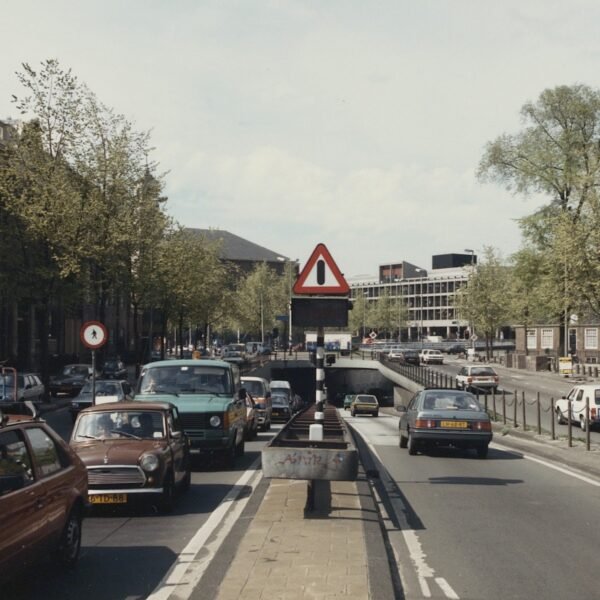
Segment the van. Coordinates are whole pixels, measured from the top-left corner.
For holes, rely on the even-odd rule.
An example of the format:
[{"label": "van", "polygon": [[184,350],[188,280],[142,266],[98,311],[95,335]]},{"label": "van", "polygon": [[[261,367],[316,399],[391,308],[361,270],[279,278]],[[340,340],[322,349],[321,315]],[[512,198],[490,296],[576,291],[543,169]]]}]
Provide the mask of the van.
[{"label": "van", "polygon": [[253,399],[256,407],[258,419],[258,428],[263,431],[267,431],[271,428],[272,414],[272,406],[270,386],[268,380],[260,377],[248,376],[243,376],[241,379],[241,385]]},{"label": "van", "polygon": [[286,397],[289,403],[290,409],[294,413],[298,408],[296,397],[289,382],[285,380],[271,380],[270,385],[271,393],[274,394]]}]

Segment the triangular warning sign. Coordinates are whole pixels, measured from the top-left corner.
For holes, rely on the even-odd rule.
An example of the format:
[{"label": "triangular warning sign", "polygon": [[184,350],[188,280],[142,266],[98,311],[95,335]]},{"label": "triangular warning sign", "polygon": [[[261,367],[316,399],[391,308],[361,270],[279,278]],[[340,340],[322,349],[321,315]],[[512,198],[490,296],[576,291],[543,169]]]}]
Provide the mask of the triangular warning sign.
[{"label": "triangular warning sign", "polygon": [[298,294],[342,295],[349,294],[350,289],[345,279],[325,245],[320,242],[315,248],[308,261],[300,273],[293,287],[293,293]]}]

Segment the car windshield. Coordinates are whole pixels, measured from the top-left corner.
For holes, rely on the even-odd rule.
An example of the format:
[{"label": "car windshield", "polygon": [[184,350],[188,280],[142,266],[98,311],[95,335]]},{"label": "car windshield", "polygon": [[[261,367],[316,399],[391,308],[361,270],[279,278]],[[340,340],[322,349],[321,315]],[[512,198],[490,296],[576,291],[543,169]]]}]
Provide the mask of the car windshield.
[{"label": "car windshield", "polygon": [[106,369],[117,369],[118,367],[119,366],[117,361],[113,360],[109,360],[105,362],[104,367]]},{"label": "car windshield", "polygon": [[[14,385],[14,376],[12,372],[10,372],[0,376],[0,386],[4,386],[11,387]],[[18,387],[23,388],[24,386],[24,380],[22,375],[17,375],[17,383]]]},{"label": "car windshield", "polygon": [[286,397],[277,395],[273,395],[275,396],[272,396],[272,405],[275,406],[289,406],[289,403]]},{"label": "car windshield", "polygon": [[66,366],[63,370],[63,375],[68,376],[88,376],[88,368],[84,366]]},{"label": "car windshield", "polygon": [[77,422],[73,437],[74,441],[83,441],[91,439],[101,440],[108,439],[161,439],[165,437],[163,413],[159,411],[124,410],[126,411],[102,412],[94,412],[81,415]]},{"label": "car windshield", "polygon": [[276,393],[278,396],[283,397],[288,400],[291,398],[291,390],[284,388],[272,387],[271,389],[272,393]]},{"label": "car windshield", "polygon": [[184,394],[208,393],[213,394],[232,394],[232,384],[228,369],[219,366],[193,365],[183,365],[179,366],[150,366],[142,371],[138,389],[143,394],[158,394],[163,393],[179,395]]},{"label": "car windshield", "polygon": [[422,404],[423,410],[454,410],[481,411],[482,409],[475,397],[468,394],[445,392],[443,393],[437,393],[425,394]]},{"label": "car windshield", "polygon": [[[96,381],[95,388],[95,392],[97,396],[115,396],[119,395],[119,385],[113,382]],[[83,387],[80,393],[83,394],[92,394],[92,382],[88,380]]]},{"label": "car windshield", "polygon": [[263,397],[265,396],[265,390],[264,385],[261,381],[248,380],[242,379],[242,385],[252,396]]}]

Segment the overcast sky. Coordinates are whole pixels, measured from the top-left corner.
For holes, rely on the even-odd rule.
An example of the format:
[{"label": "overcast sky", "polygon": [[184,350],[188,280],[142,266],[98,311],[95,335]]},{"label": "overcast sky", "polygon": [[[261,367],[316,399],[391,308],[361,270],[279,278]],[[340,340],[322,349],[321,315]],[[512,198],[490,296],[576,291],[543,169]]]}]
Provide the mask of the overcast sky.
[{"label": "overcast sky", "polygon": [[505,258],[518,249],[522,240],[516,219],[534,211],[544,199],[511,195],[500,186],[479,183],[474,175],[486,143],[503,134],[520,130],[520,107],[549,87],[579,83],[599,88],[600,4],[592,0],[504,0],[500,2],[481,0],[201,0],[3,1],[2,52],[0,56],[0,118],[17,117],[10,94],[23,94],[15,75],[24,61],[35,67],[45,59],[56,58],[92,90],[102,102],[131,119],[139,130],[152,130],[155,158],[166,175],[167,211],[185,226],[226,230],[304,264],[318,242],[325,243],[345,276],[376,273],[378,265],[404,260],[430,269],[432,255],[494,246]]}]

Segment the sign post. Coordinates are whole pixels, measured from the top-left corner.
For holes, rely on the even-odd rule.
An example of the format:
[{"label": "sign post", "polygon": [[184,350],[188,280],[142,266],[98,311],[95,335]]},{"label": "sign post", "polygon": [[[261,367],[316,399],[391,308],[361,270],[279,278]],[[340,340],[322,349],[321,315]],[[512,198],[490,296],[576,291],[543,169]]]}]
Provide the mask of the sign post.
[{"label": "sign post", "polygon": [[103,346],[108,341],[108,333],[106,327],[101,323],[97,321],[88,321],[81,326],[80,333],[80,340],[87,348],[91,349],[92,359],[92,405],[95,405],[96,362],[95,350]]}]

